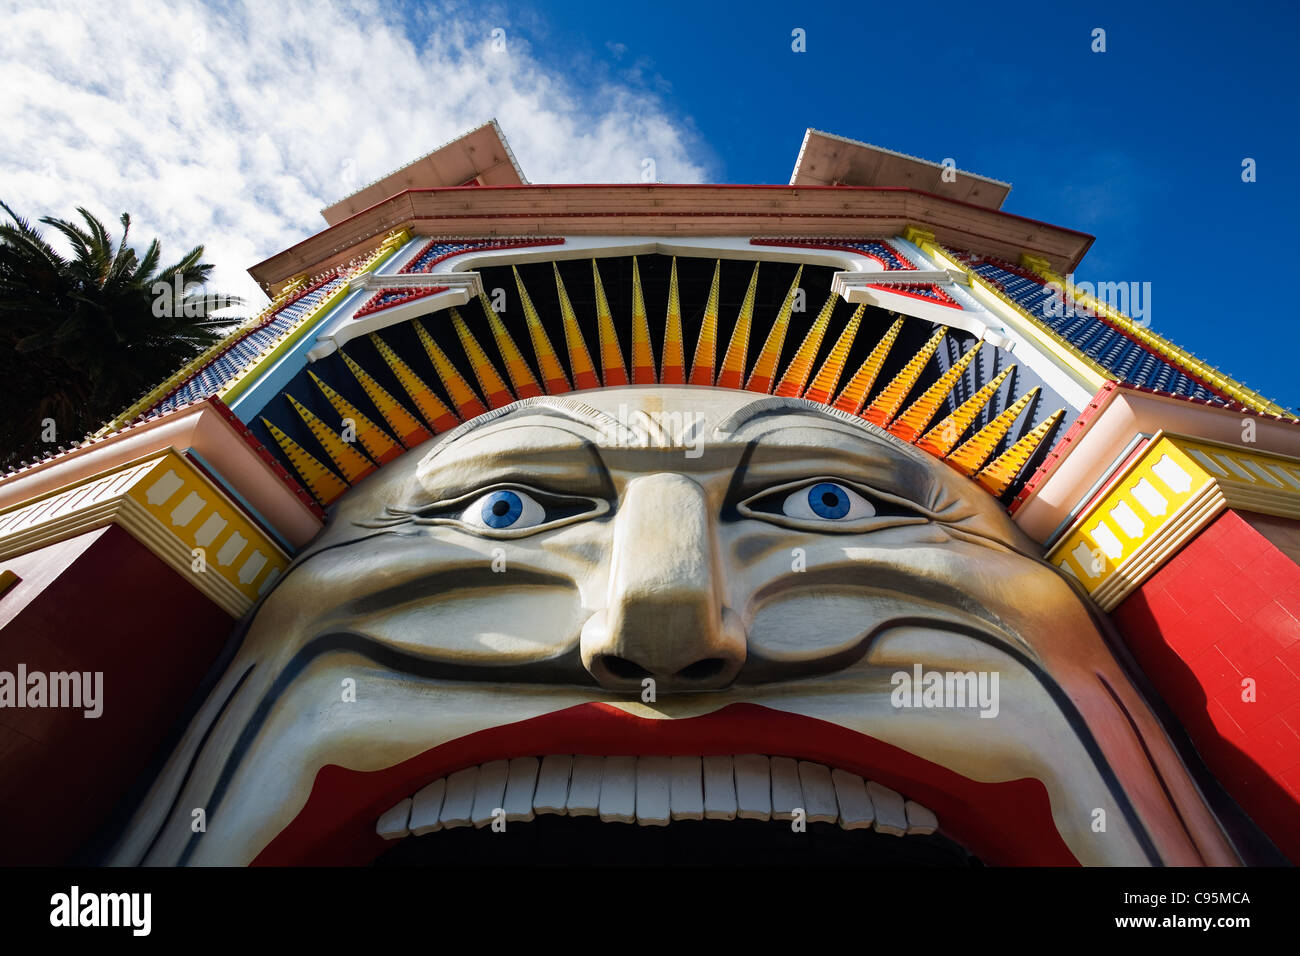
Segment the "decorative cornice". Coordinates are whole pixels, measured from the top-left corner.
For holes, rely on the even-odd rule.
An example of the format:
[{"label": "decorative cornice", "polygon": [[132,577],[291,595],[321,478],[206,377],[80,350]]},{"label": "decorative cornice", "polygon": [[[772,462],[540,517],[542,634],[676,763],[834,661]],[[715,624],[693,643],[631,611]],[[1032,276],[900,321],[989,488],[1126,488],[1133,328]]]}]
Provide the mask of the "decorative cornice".
[{"label": "decorative cornice", "polygon": [[1080,582],[1102,610],[1111,611],[1165,561],[1226,508],[1238,508],[1300,520],[1300,459],[1163,431],[1154,434],[1144,450],[1119,472],[1104,492],[1084,510],[1046,557],[1050,562]]},{"label": "decorative cornice", "polygon": [[171,449],[83,480],[0,513],[0,559],[11,557],[111,524],[119,525],[230,615],[239,619],[289,564],[287,554],[191,462]]}]

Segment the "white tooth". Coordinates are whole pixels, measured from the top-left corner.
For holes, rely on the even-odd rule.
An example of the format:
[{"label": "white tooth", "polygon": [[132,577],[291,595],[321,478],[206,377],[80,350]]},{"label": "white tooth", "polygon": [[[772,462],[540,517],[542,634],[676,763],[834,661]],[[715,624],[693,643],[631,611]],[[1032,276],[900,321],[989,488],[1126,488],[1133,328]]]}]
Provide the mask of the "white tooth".
[{"label": "white tooth", "polygon": [[445,827],[451,828],[469,825],[472,821],[472,815],[475,785],[479,770],[476,765],[456,772],[448,776],[446,790],[443,805],[439,815],[439,821]]},{"label": "white tooth", "polygon": [[938,827],[938,821],[936,816],[931,810],[912,800],[906,800],[905,808],[908,825],[907,834],[920,834],[924,835],[934,833]]},{"label": "white tooth", "polygon": [[502,808],[508,772],[508,761],[498,760],[481,765],[476,783],[472,819],[475,827],[480,828],[492,822],[494,811]]},{"label": "white tooth", "polygon": [[794,809],[804,807],[803,796],[800,784],[797,761],[789,757],[772,756],[770,762],[772,819],[792,820]]},{"label": "white tooth", "polygon": [[802,789],[807,823],[835,823],[838,817],[838,808],[829,768],[822,764],[808,761],[801,761],[798,766],[800,783]]},{"label": "white tooth", "polygon": [[542,761],[533,798],[533,808],[537,813],[556,814],[565,814],[573,759],[571,755],[546,755]]},{"label": "white tooth", "polygon": [[865,781],[859,776],[836,767],[831,775],[839,808],[840,827],[849,830],[869,828],[874,820],[874,813],[872,803],[867,793]]},{"label": "white tooth", "polygon": [[[701,757],[675,756],[671,758],[670,773],[671,777],[670,794],[671,818],[675,820],[700,820],[704,818],[704,792],[701,773]],[[732,780],[729,761],[726,771],[728,781]],[[734,816],[734,795],[731,809]]]},{"label": "white tooth", "polygon": [[732,756],[708,756],[701,758],[704,790],[704,815],[706,819],[735,820],[738,811]]},{"label": "white tooth", "polygon": [[405,798],[380,816],[376,825],[376,832],[386,840],[401,839],[409,834],[408,823],[412,802],[410,798]]},{"label": "white tooth", "polygon": [[592,816],[598,814],[604,758],[596,756],[574,756],[566,808],[569,816]]},{"label": "white tooth", "polygon": [[903,798],[896,792],[873,781],[868,781],[866,786],[873,805],[875,816],[874,829],[878,832],[901,836],[907,831],[907,819]]},{"label": "white tooth", "polygon": [[603,822],[633,823],[636,818],[637,772],[637,758],[628,756],[606,757],[600,784],[599,815]]},{"label": "white tooth", "polygon": [[535,785],[537,780],[539,763],[536,757],[518,757],[510,760],[508,776],[503,805],[507,822],[528,822],[534,819],[533,805]]},{"label": "white tooth", "polygon": [[446,778],[440,778],[419,791],[413,796],[410,823],[411,832],[417,836],[438,830],[442,825],[439,821],[439,815],[443,804],[446,787]]},{"label": "white tooth", "polygon": [[772,805],[771,800],[769,759],[763,755],[750,754],[733,756],[733,760],[738,814],[741,819],[767,820],[771,818]]},{"label": "white tooth", "polygon": [[670,797],[672,778],[672,760],[667,757],[638,757],[636,764],[636,797],[635,804],[637,823],[642,826],[666,826],[670,821]]}]

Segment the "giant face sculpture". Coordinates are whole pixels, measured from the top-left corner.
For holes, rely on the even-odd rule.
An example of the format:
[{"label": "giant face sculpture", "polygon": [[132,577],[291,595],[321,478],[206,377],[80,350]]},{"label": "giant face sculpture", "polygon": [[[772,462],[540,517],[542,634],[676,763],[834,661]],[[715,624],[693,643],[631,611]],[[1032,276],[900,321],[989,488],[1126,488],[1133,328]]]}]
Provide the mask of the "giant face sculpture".
[{"label": "giant face sculpture", "polygon": [[[976,484],[864,421],[798,400],[702,388],[614,388],[518,403],[481,417],[398,459],[342,498],[325,532],[302,554],[256,612],[238,649],[118,848],[117,861],[154,863],[363,862],[393,847],[375,828],[404,832],[407,797],[422,793],[412,825],[444,823],[485,822],[505,808],[507,833],[467,830],[481,840],[509,841],[536,807],[647,823],[700,815],[762,817],[766,798],[780,811],[793,772],[806,815],[853,825],[874,817],[879,840],[920,840],[932,810],[944,837],[990,863],[1229,863],[1237,859],[1162,730],[1073,589]],[[926,675],[975,674],[964,702]],[[419,836],[434,857],[445,831]],[[191,825],[202,808],[207,831]]]}]

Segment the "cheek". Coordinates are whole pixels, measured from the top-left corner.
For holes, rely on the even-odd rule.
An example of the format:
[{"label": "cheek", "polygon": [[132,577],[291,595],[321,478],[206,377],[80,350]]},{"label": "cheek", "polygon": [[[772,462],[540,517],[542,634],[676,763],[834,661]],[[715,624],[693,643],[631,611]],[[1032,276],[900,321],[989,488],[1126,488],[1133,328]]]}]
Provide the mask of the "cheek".
[{"label": "cheek", "polygon": [[549,659],[576,645],[586,614],[576,587],[512,585],[503,581],[501,585],[459,589],[349,620],[349,629],[422,657],[449,663],[506,665],[529,663]]},{"label": "cheek", "polygon": [[424,529],[409,535],[387,534],[320,554],[288,574],[259,611],[254,633],[264,655],[275,652],[275,643],[287,654],[314,636],[329,633],[357,633],[429,659],[455,663],[511,664],[550,659],[576,645],[583,624],[602,597],[608,560],[608,522],[591,521],[516,540],[479,538],[447,529]]}]

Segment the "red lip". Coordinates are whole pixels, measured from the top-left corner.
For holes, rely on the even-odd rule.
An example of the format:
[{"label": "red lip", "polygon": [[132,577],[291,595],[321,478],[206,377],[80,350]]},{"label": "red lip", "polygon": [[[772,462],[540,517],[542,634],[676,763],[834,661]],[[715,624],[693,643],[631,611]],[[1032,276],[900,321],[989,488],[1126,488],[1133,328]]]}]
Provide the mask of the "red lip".
[{"label": "red lip", "polygon": [[431,781],[462,768],[496,759],[551,753],[609,755],[700,755],[758,753],[785,755],[843,768],[883,784],[935,810],[945,833],[991,865],[1079,865],[1053,824],[1047,790],[1038,779],[1026,778],[1000,783],[978,782],[877,739],[825,721],[753,704],[735,703],[707,715],[680,719],[641,718],[608,704],[591,703],[481,731],[447,742],[382,771],[360,772],[329,764],[318,771],[310,796],[298,816],[257,855],[252,865],[364,865],[393,845],[375,834],[375,821],[382,812]]}]

